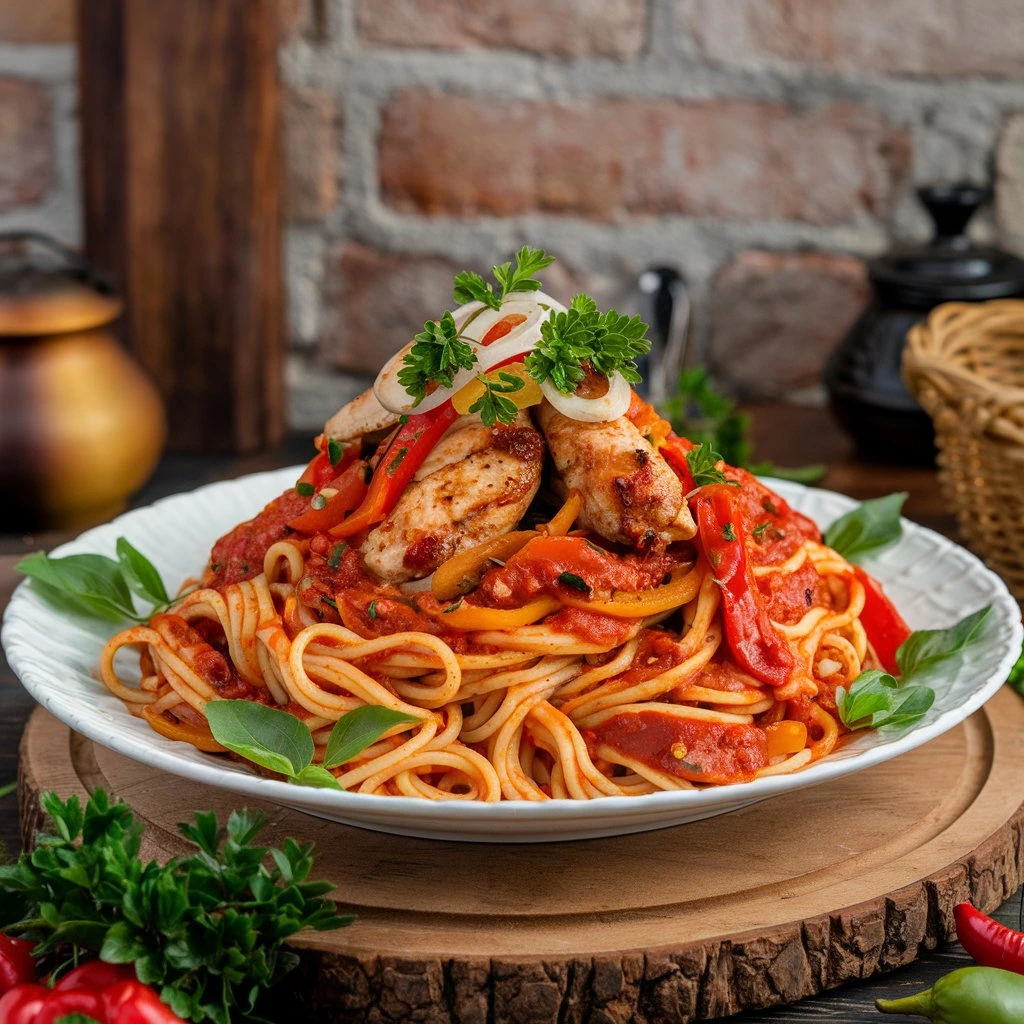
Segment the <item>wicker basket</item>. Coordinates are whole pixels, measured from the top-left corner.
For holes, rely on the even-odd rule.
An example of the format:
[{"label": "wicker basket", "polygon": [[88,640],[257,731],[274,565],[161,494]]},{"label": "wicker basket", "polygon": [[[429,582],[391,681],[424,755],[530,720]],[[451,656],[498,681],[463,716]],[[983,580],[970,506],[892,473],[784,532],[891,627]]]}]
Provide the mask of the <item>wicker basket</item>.
[{"label": "wicker basket", "polygon": [[910,330],[903,358],[903,375],[911,391],[934,420],[939,451],[939,477],[947,501],[968,544],[1007,581],[1018,600],[1024,600],[1024,300],[1001,300],[975,304],[949,303],[935,308],[926,321]]}]

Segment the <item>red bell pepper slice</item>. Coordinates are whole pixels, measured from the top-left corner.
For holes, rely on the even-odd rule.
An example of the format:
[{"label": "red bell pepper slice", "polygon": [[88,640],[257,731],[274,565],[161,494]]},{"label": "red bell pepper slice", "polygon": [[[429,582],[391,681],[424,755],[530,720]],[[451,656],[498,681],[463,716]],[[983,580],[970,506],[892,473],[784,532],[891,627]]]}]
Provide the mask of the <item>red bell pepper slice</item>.
[{"label": "red bell pepper slice", "polygon": [[102,995],[103,1007],[107,1024],[185,1024],[159,997],[152,988],[137,981],[124,981],[107,988]]},{"label": "red bell pepper slice", "polygon": [[288,526],[295,531],[308,535],[327,531],[341,523],[347,514],[357,509],[366,496],[368,487],[366,480],[368,473],[368,466],[364,460],[357,460],[349,464],[342,474],[332,481],[325,490],[329,489],[336,492],[326,499],[326,504],[320,509],[311,507],[308,511],[288,522]]},{"label": "red bell pepper slice", "polygon": [[752,676],[774,687],[781,687],[790,681],[795,665],[790,649],[773,625],[763,604],[759,590],[746,554],[746,528],[737,514],[732,493],[727,485],[711,485],[704,487],[696,500],[697,518],[701,545],[721,587],[726,638],[735,661]]},{"label": "red bell pepper slice", "polygon": [[12,937],[0,933],[0,996],[16,985],[36,981],[36,965],[32,953],[34,942]]},{"label": "red bell pepper slice", "polygon": [[880,584],[858,566],[852,566],[854,574],[865,590],[865,605],[859,616],[868,639],[884,669],[891,674],[897,674],[896,651],[912,632],[885,594]]},{"label": "red bell pepper slice", "polygon": [[93,960],[77,966],[60,978],[53,988],[54,992],[69,991],[79,989],[90,989],[96,991],[102,991],[118,982],[136,979],[135,967],[130,964],[114,964],[99,960]]},{"label": "red bell pepper slice", "polygon": [[105,1013],[103,993],[93,988],[78,988],[71,990],[50,992],[48,997],[32,1019],[32,1024],[53,1024],[61,1018],[74,1014],[80,1014],[104,1024],[111,1024],[111,1018]]},{"label": "red bell pepper slice", "polygon": [[528,318],[523,314],[509,314],[494,323],[488,331],[483,336],[479,344],[485,347],[497,340],[508,335],[513,328],[524,322]]},{"label": "red bell pepper slice", "polygon": [[375,469],[366,497],[355,512],[329,531],[332,536],[342,538],[352,536],[382,521],[395,505],[404,490],[437,442],[459,416],[450,399],[430,412],[408,416]]},{"label": "red bell pepper slice", "polygon": [[694,489],[695,485],[693,478],[686,456],[695,446],[692,442],[671,432],[662,443],[658,450],[679,478],[685,495]]},{"label": "red bell pepper slice", "polygon": [[0,999],[0,1020],[5,1024],[33,1024],[45,1004],[52,994],[51,990],[41,985],[30,983],[22,983],[10,988]]},{"label": "red bell pepper slice", "polygon": [[319,440],[323,446],[321,451],[309,462],[296,484],[310,484],[317,492],[339,476],[356,455],[359,449],[359,445],[354,443],[347,444],[337,462],[331,462],[328,439],[321,435]]}]

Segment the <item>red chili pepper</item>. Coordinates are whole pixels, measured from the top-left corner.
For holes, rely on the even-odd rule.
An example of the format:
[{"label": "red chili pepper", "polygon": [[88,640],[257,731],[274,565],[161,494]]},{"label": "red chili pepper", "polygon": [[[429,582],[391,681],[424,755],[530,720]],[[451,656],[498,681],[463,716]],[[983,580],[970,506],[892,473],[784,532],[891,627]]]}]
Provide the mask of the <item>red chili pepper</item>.
[{"label": "red chili pepper", "polygon": [[36,1017],[52,994],[50,990],[41,985],[31,983],[17,984],[0,997],[0,1024],[34,1024]]},{"label": "red chili pepper", "polygon": [[184,1024],[151,988],[137,981],[122,981],[105,990],[102,996],[103,1007],[106,1017],[105,1024]]},{"label": "red chili pepper", "polygon": [[100,960],[94,960],[77,966],[61,978],[52,989],[57,992],[84,989],[102,991],[118,982],[136,979],[135,968],[129,964],[113,964]]},{"label": "red chili pepper", "polygon": [[76,1013],[83,1014],[100,1024],[110,1024],[110,1019],[104,1007],[104,995],[99,991],[89,988],[79,988],[68,991],[50,991],[42,1005],[31,1019],[31,1024],[52,1024],[60,1018]]},{"label": "red chili pepper", "polygon": [[695,485],[686,456],[694,447],[693,443],[670,432],[657,450],[669,464],[679,478],[685,495],[693,490]]},{"label": "red chili pepper", "polygon": [[292,520],[287,525],[292,529],[307,535],[328,531],[343,521],[346,514],[358,508],[367,493],[366,476],[369,468],[364,460],[358,460],[350,463],[343,473],[332,481],[325,490],[335,490],[334,494],[327,498],[325,506],[319,509],[313,508]]},{"label": "red chili pepper", "polygon": [[1024,975],[1024,933],[1012,929],[994,920],[981,912],[967,902],[954,906],[954,914],[957,938],[968,953],[982,966],[992,967]]},{"label": "red chili pepper", "polygon": [[912,632],[899,613],[886,596],[880,584],[858,566],[853,566],[853,572],[865,590],[865,602],[860,618],[868,639],[884,669],[891,673],[897,673],[896,651]]},{"label": "red chili pepper", "polygon": [[353,514],[329,531],[332,536],[342,538],[352,536],[380,522],[393,509],[402,493],[437,442],[459,415],[449,400],[430,412],[409,416],[399,430],[375,470],[365,499]]},{"label": "red chili pepper", "polygon": [[307,483],[313,486],[315,491],[319,491],[340,475],[349,462],[354,458],[360,446],[356,444],[347,444],[336,464],[331,462],[328,439],[321,435],[319,440],[323,447],[321,451],[310,461],[298,480],[297,484]]},{"label": "red chili pepper", "polygon": [[782,686],[788,682],[795,666],[791,651],[772,623],[764,606],[746,554],[746,536],[745,527],[736,512],[730,488],[725,485],[711,485],[703,488],[696,500],[697,516],[701,546],[721,587],[726,638],[730,649],[738,664],[756,678],[772,686]]},{"label": "red chili pepper", "polygon": [[35,944],[29,941],[8,936],[0,933],[0,996],[18,984],[35,981],[37,976],[35,960],[31,954]]}]

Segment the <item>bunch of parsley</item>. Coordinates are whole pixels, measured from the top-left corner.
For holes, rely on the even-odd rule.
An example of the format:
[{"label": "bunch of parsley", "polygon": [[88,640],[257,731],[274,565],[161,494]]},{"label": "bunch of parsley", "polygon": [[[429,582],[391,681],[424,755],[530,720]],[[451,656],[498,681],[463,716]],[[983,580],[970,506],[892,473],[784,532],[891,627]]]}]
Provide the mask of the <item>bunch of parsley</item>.
[{"label": "bunch of parsley", "polygon": [[323,896],[333,888],[330,883],[307,881],[313,864],[313,845],[286,840],[282,849],[266,849],[253,843],[266,821],[263,815],[247,811],[233,812],[222,829],[213,813],[197,813],[194,824],[178,826],[197,852],[162,864],[139,860],[142,827],[125,802],[112,802],[103,790],[95,791],[84,809],[76,796],[62,802],[53,792],[41,798],[57,834],[40,836],[35,851],[0,869],[0,928],[38,942],[37,953],[59,964],[88,951],[111,963],[133,963],[140,981],[153,986],[176,1014],[187,1020],[220,1024],[257,1019],[255,1008],[261,993],[277,984],[299,961],[295,953],[283,948],[283,942],[302,929],[328,930],[348,925],[353,918],[336,916],[334,904]]}]

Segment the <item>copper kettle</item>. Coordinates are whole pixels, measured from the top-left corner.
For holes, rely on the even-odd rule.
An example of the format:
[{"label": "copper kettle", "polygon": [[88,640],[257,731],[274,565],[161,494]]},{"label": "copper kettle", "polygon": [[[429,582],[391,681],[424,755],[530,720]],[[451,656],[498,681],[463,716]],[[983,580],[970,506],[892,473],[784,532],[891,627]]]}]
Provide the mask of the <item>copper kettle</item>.
[{"label": "copper kettle", "polygon": [[0,233],[0,526],[5,530],[79,526],[104,520],[124,507],[127,497],[151,476],[167,436],[164,411],[156,390],[117,340],[112,327],[124,307],[100,273],[78,254],[46,236],[33,232]]}]

